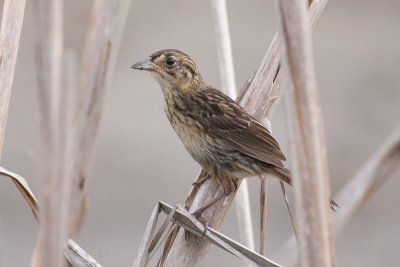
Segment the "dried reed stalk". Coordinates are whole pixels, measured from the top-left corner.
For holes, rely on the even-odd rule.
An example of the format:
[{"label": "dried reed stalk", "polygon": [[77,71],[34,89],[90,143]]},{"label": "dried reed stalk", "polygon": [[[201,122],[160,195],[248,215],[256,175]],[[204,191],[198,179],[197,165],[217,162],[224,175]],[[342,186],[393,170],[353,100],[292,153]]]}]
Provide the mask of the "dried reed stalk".
[{"label": "dried reed stalk", "polygon": [[[356,173],[343,188],[335,198],[341,208],[333,214],[334,230],[335,238],[340,234],[345,226],[350,220],[379,188],[385,182],[390,178],[400,177],[400,127],[398,127],[393,132],[374,154],[370,158]],[[274,258],[285,267],[297,266],[297,258],[296,239],[292,235],[278,251]]]},{"label": "dried reed stalk", "polygon": [[[242,89],[237,101],[251,114],[262,121],[264,117],[269,117],[279,98],[280,90],[278,75],[279,67],[279,44],[277,35],[276,34],[257,72],[252,80],[248,81]],[[165,244],[164,251],[159,261],[158,266],[199,266],[204,260],[210,245],[208,242],[195,238],[189,240],[185,239],[185,234],[183,230],[179,231],[175,227],[170,233]],[[191,212],[197,209],[214,198],[220,188],[212,180],[208,180],[199,188],[193,187],[190,192],[186,202]],[[233,193],[222,202],[210,208],[203,216],[209,226],[218,229],[234,197]],[[327,0],[323,0],[311,3],[309,13],[313,26],[326,4]],[[198,179],[202,177],[198,175]]]},{"label": "dried reed stalk", "polygon": [[332,220],[330,206],[330,197],[328,167],[326,153],[326,146],[324,137],[323,120],[321,113],[319,95],[313,61],[311,35],[307,14],[307,2],[300,0],[280,0],[279,5],[281,24],[281,34],[283,46],[282,53],[282,65],[284,86],[287,90],[287,110],[289,125],[289,147],[291,159],[291,168],[296,208],[295,217],[299,250],[299,266],[315,267],[320,266],[335,266],[335,258],[332,234]]},{"label": "dried reed stalk", "polygon": [[40,143],[40,175],[42,178],[42,199],[41,204],[39,241],[37,245],[34,261],[34,265],[44,267],[48,266],[53,267],[62,266],[62,252],[61,223],[60,219],[62,206],[61,205],[61,180],[64,175],[62,157],[62,144],[59,124],[60,120],[60,107],[62,86],[61,84],[62,80],[61,75],[63,51],[63,6],[61,0],[54,1],[46,0],[37,0],[34,4],[34,15],[36,26],[36,35],[35,50],[37,70],[39,120],[38,123]]},{"label": "dried reed stalk", "polygon": [[[221,82],[221,89],[233,99],[237,98],[237,92],[234,71],[234,67],[230,37],[228,21],[227,9],[225,0],[211,0],[212,6],[215,29],[215,33],[217,41],[217,48]],[[238,223],[238,227],[240,238],[243,244],[252,250],[254,250],[254,233],[252,223],[251,208],[250,204],[248,184],[247,180],[244,180],[241,185],[237,193],[236,200],[236,207]]]},{"label": "dried reed stalk", "polygon": [[121,37],[129,9],[130,4],[130,0],[99,0],[93,2],[90,21],[83,56],[79,89],[77,110],[75,115],[73,140],[71,146],[70,160],[72,161],[72,201],[70,210],[71,226],[68,236],[72,237],[76,235],[80,228],[85,214],[87,203],[87,179],[89,175],[94,155],[95,144],[104,100],[105,90],[109,83],[118,50]]},{"label": "dried reed stalk", "polygon": [[73,267],[102,267],[102,266],[84,250],[77,244],[72,240],[68,240],[68,241],[65,246],[65,254],[67,258]]},{"label": "dried reed stalk", "polygon": [[71,160],[70,156],[71,154],[71,147],[73,128],[72,121],[72,117],[76,103],[74,102],[77,91],[77,69],[76,58],[72,51],[64,51],[62,69],[63,73],[62,86],[62,91],[60,95],[60,99],[59,120],[58,124],[60,137],[60,169],[62,172],[60,175],[61,183],[60,181],[61,189],[60,191],[62,208],[60,216],[61,221],[60,225],[61,229],[61,240],[63,244],[68,241],[71,217],[69,213],[73,197],[72,191]]},{"label": "dried reed stalk", "polygon": [[5,0],[4,3],[1,25],[0,40],[0,159],[1,157],[5,133],[5,129],[8,113],[13,81],[16,62],[20,38],[25,8],[25,0]]}]

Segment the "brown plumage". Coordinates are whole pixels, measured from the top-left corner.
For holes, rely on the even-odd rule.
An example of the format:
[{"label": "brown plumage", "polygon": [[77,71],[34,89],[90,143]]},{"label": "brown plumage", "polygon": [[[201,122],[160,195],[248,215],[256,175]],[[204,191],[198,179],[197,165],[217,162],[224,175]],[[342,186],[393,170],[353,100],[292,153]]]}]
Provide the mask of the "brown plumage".
[{"label": "brown plumage", "polygon": [[[268,173],[271,173],[290,185],[290,172],[282,165],[285,158],[277,142],[266,128],[250,115],[239,105],[229,97],[204,82],[194,62],[185,54],[177,50],[163,50],[153,54],[147,59],[135,64],[131,68],[150,71],[159,83],[162,89],[165,100],[165,112],[172,126],[190,154],[212,178],[218,181],[223,187],[226,196],[235,191],[237,186],[236,180],[241,178]],[[199,211],[198,215],[218,200],[217,199]]]}]

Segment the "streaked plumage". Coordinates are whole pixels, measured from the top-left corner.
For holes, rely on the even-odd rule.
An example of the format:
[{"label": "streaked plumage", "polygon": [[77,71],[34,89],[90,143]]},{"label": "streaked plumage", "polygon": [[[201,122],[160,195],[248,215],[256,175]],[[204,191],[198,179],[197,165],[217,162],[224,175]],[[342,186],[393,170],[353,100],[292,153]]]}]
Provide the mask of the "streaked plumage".
[{"label": "streaked plumage", "polygon": [[194,62],[185,54],[176,50],[164,50],[155,53],[145,60],[134,64],[132,68],[150,71],[160,84],[164,95],[165,103],[165,112],[172,126],[190,154],[212,178],[217,180],[223,187],[226,195],[236,190],[236,179],[267,173],[272,173],[290,185],[290,172],[282,165],[285,158],[276,140],[271,136],[270,132],[233,100],[218,90],[206,84],[203,80]]},{"label": "streaked plumage", "polygon": [[280,149],[278,144],[265,127],[247,113],[235,102],[216,89],[205,85],[204,88],[182,95],[170,96],[167,91],[165,110],[168,118],[176,132],[191,155],[211,176],[219,180],[224,187],[226,194],[230,193],[235,188],[228,188],[232,182],[227,183],[223,181],[229,177],[242,178],[268,172],[274,172],[286,182],[290,183],[289,173],[283,166],[282,162],[285,158]]}]

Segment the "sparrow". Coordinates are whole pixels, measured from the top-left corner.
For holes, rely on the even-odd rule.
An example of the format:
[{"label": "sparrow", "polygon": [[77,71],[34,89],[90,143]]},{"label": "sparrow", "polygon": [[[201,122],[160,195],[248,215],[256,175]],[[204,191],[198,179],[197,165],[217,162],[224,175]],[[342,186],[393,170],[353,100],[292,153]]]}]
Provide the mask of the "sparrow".
[{"label": "sparrow", "polygon": [[148,58],[134,64],[131,68],[150,72],[158,82],[164,95],[164,107],[165,113],[174,130],[193,159],[198,162],[206,173],[223,187],[223,194],[195,212],[194,215],[198,216],[208,208],[221,199],[237,190],[237,179],[259,175],[270,174],[291,185],[291,178],[290,171],[282,165],[286,159],[280,148],[278,143],[271,134],[259,121],[249,114],[237,103],[219,90],[207,84],[203,79],[194,61],[186,54],[173,48],[152,53]]}]

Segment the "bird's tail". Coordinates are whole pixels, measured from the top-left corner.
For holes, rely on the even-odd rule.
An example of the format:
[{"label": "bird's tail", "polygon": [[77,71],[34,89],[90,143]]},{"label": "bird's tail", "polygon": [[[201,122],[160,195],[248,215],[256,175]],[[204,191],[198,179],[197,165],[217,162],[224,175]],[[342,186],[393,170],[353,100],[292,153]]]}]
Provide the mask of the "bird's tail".
[{"label": "bird's tail", "polygon": [[290,185],[292,184],[291,177],[290,169],[289,171],[287,168],[274,166],[273,170],[274,172],[279,178],[280,179],[286,183]]},{"label": "bird's tail", "polygon": [[[274,169],[273,169],[275,173],[281,180],[290,185],[292,185],[291,176],[290,170],[287,169],[283,167],[277,167],[276,165]],[[339,206],[334,200],[330,199],[330,202],[331,208],[334,212]]]}]

